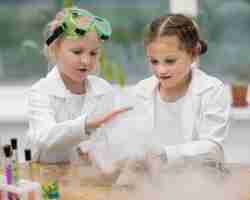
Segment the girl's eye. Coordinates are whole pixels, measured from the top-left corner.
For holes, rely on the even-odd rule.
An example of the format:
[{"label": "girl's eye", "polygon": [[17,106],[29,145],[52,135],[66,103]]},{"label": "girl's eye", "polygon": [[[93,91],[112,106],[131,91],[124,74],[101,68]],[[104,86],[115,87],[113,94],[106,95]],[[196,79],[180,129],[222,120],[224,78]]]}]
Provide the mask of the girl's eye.
[{"label": "girl's eye", "polygon": [[165,63],[168,64],[174,64],[176,61],[176,59],[165,59]]},{"label": "girl's eye", "polygon": [[99,53],[96,51],[92,52],[90,52],[91,57],[92,56],[95,56]]},{"label": "girl's eye", "polygon": [[81,54],[82,51],[80,50],[72,50],[73,53],[77,55]]},{"label": "girl's eye", "polygon": [[151,59],[150,62],[152,65],[156,65],[160,62],[159,61],[155,59]]}]

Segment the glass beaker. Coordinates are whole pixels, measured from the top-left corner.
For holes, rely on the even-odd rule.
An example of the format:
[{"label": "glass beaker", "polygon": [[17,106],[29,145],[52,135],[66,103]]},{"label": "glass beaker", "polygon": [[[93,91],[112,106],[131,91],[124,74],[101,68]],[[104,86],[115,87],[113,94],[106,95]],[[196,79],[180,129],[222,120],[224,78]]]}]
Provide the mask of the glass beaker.
[{"label": "glass beaker", "polygon": [[46,200],[58,200],[60,196],[59,195],[59,177],[60,175],[57,169],[56,170],[56,166],[44,166],[40,168],[40,179],[42,191],[43,199]]}]

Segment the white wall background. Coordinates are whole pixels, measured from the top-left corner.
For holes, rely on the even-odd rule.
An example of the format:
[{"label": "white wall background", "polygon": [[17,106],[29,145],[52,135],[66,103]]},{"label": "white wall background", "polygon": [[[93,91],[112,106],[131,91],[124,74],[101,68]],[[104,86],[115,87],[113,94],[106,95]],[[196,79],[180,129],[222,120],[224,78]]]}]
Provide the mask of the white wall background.
[{"label": "white wall background", "polygon": [[176,13],[182,13],[193,16],[197,16],[198,14],[198,0],[170,0],[170,8],[171,12]]}]

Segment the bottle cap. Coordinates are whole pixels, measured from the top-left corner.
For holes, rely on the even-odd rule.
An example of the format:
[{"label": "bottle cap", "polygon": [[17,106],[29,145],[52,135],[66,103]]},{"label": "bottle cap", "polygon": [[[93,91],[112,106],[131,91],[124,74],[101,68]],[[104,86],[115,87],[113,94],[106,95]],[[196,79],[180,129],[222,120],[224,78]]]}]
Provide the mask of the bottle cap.
[{"label": "bottle cap", "polygon": [[25,156],[25,161],[31,161],[31,156],[32,158],[31,153],[31,149],[26,149],[24,150]]},{"label": "bottle cap", "polygon": [[17,138],[12,138],[11,141],[11,146],[13,150],[17,150],[18,146],[17,142]]},{"label": "bottle cap", "polygon": [[12,156],[12,150],[11,145],[4,145],[3,147],[4,155],[8,158]]}]

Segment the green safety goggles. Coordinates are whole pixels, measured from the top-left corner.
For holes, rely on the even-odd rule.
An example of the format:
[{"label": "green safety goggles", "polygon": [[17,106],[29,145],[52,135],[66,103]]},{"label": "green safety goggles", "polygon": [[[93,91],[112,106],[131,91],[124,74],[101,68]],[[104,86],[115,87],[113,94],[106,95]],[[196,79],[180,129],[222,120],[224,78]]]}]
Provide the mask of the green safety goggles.
[{"label": "green safety goggles", "polygon": [[[96,16],[89,12],[83,9],[76,8],[74,7],[75,8],[70,8],[65,10],[65,16],[64,16],[62,24],[52,32],[46,41],[46,43],[48,46],[54,41],[62,34],[67,38],[72,39],[76,39],[83,36],[90,31],[94,30],[97,34],[101,40],[108,40],[111,36],[112,31],[111,26],[109,21],[104,18]],[[80,24],[79,17],[87,17],[86,20],[87,20],[86,24],[82,25]]]}]

